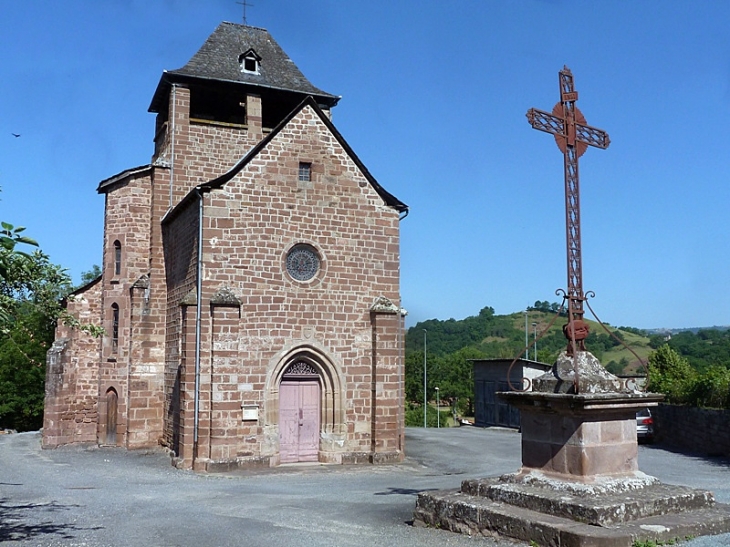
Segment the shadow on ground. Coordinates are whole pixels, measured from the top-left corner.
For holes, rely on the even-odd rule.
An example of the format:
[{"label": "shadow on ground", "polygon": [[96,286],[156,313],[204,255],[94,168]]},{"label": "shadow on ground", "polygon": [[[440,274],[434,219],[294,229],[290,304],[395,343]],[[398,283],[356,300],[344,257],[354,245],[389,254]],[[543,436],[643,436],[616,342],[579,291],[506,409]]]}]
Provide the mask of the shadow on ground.
[{"label": "shadow on ground", "polygon": [[730,457],[723,455],[717,455],[702,453],[680,446],[672,445],[665,442],[646,443],[642,441],[641,445],[649,449],[657,449],[703,461],[711,465],[719,467],[730,468]]},{"label": "shadow on ground", "polygon": [[17,541],[40,538],[51,535],[61,539],[74,539],[76,531],[87,530],[97,530],[103,527],[80,527],[73,524],[57,524],[43,521],[52,519],[43,518],[47,514],[66,511],[73,507],[80,507],[76,505],[60,505],[55,502],[43,503],[13,504],[6,498],[0,498],[0,539],[0,543],[7,541]]}]

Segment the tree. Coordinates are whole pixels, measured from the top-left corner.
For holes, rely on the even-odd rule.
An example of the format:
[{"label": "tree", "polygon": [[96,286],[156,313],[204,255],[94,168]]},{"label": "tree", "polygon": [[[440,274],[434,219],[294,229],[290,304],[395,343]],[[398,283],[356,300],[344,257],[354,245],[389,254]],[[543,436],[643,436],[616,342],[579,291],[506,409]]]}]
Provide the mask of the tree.
[{"label": "tree", "polygon": [[423,403],[423,353],[419,354],[415,352],[407,353],[405,364],[405,397],[407,401]]},{"label": "tree", "polygon": [[102,273],[100,266],[95,263],[89,271],[83,271],[81,274],[81,283],[76,287],[77,289],[83,287],[98,278]]},{"label": "tree", "polygon": [[53,339],[54,328],[47,318],[29,306],[18,314],[14,323],[0,338],[0,427],[18,430],[37,430],[42,424],[44,397],[45,363],[45,354]]},{"label": "tree", "polygon": [[[17,227],[5,222],[0,222],[0,279],[5,280],[8,276],[10,270],[16,259],[23,256],[27,257],[27,254],[16,249],[18,244],[25,244],[34,246],[38,246],[37,242],[23,235],[24,227]],[[12,320],[11,310],[13,306],[12,296],[2,292],[0,295],[0,330]]]},{"label": "tree", "polygon": [[434,392],[434,388],[438,386],[442,400],[458,401],[460,413],[473,417],[474,411],[474,392],[473,359],[484,358],[484,354],[474,347],[465,347],[452,354],[441,357],[436,362],[429,377],[429,393],[431,397]]},{"label": "tree", "polygon": [[648,391],[664,393],[668,402],[680,404],[687,403],[696,377],[696,372],[685,358],[669,346],[665,344],[650,354],[648,361]]},{"label": "tree", "polygon": [[3,305],[3,319],[0,331],[0,427],[23,430],[39,428],[42,421],[45,367],[45,354],[53,341],[56,321],[65,315],[61,300],[71,289],[71,280],[63,268],[50,263],[48,256],[39,251],[29,254],[19,252],[13,247],[3,247],[0,251],[0,261],[3,266],[0,282],[0,295]]},{"label": "tree", "polygon": [[42,424],[45,369],[45,355],[53,340],[57,322],[61,321],[70,326],[78,328],[98,337],[103,331],[100,327],[81,323],[66,310],[62,300],[72,291],[71,279],[65,269],[50,262],[50,258],[39,250],[27,254],[19,245],[38,246],[35,241],[22,235],[24,228],[18,228],[3,222],[0,229],[0,427],[23,430],[36,429]]},{"label": "tree", "polygon": [[699,373],[692,387],[691,402],[699,406],[714,408],[730,408],[730,371],[725,365],[712,365],[700,374]]}]

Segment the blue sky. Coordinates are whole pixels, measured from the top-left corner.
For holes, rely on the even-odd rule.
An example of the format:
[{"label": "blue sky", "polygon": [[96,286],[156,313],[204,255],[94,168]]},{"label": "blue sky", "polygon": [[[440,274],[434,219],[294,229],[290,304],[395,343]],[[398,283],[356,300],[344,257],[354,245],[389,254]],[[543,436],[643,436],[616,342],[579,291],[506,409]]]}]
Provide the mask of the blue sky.
[{"label": "blue sky", "polygon": [[[589,124],[606,130],[612,139],[608,150],[589,149],[580,160],[584,289],[596,291],[591,305],[606,323],[644,328],[730,325],[730,31],[730,3],[677,1],[447,0],[432,1],[252,0],[247,23],[267,28],[314,85],[343,98],[334,111],[334,122],[377,180],[412,209],[402,224],[402,294],[410,325],[429,318],[464,318],[489,305],[499,313],[512,313],[540,300],[558,301],[554,290],[566,287],[566,269],[562,157],[551,136],[531,129],[524,115],[531,106],[549,111],[558,99],[558,72],[565,64],[573,71],[580,107]],[[67,0],[63,2],[0,0],[0,220],[27,227],[53,261],[66,267],[76,280],[101,259],[103,197],[94,192],[98,182],[127,168],[149,162],[153,149],[154,115],[146,112],[162,70],[182,67],[221,21],[242,22],[242,8],[233,0]]]}]

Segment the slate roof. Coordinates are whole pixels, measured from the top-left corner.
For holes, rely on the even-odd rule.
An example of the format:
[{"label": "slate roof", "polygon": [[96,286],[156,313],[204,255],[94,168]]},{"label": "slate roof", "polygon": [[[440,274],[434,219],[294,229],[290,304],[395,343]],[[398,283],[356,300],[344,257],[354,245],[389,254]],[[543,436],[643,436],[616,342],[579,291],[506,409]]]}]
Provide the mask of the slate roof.
[{"label": "slate roof", "polygon": [[97,188],[97,193],[104,193],[117,183],[126,179],[126,178],[140,174],[151,169],[152,165],[148,164],[125,170],[108,178],[101,181]]},{"label": "slate roof", "polygon": [[[339,98],[320,89],[311,84],[294,63],[265,29],[227,22],[222,22],[186,65],[179,69],[164,72],[161,78],[149,109],[152,112],[158,112],[165,103],[170,83],[194,80],[211,80],[252,85],[314,96],[322,104],[333,106],[338,102]],[[252,48],[261,59],[259,74],[241,71],[239,56]]]}]

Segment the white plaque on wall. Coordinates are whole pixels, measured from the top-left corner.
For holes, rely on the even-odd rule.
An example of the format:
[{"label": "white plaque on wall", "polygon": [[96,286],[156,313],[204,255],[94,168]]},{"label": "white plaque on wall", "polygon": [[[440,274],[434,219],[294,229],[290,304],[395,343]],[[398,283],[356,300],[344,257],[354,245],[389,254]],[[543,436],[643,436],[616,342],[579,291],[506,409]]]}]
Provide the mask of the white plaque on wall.
[{"label": "white plaque on wall", "polygon": [[258,405],[254,404],[242,404],[242,421],[257,421],[258,419],[259,410]]}]

